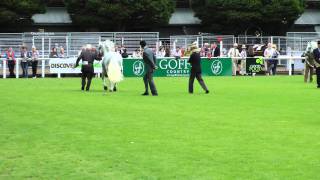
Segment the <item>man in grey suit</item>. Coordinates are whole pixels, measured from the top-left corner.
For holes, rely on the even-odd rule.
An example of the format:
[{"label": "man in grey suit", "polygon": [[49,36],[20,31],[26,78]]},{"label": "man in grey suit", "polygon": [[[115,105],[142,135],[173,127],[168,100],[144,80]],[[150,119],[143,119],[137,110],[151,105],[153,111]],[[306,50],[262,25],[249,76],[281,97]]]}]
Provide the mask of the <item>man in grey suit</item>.
[{"label": "man in grey suit", "polygon": [[140,45],[143,50],[143,59],[145,67],[146,72],[143,78],[145,87],[145,92],[141,95],[145,96],[149,95],[148,88],[149,85],[150,87],[150,89],[153,96],[158,96],[158,95],[153,79],[153,74],[156,68],[156,58],[152,50],[146,46],[146,42],[144,41],[140,41]]},{"label": "man in grey suit", "polygon": [[314,49],[313,52],[315,63],[316,72],[317,78],[317,88],[320,88],[320,40],[317,41],[318,47],[319,48]]}]

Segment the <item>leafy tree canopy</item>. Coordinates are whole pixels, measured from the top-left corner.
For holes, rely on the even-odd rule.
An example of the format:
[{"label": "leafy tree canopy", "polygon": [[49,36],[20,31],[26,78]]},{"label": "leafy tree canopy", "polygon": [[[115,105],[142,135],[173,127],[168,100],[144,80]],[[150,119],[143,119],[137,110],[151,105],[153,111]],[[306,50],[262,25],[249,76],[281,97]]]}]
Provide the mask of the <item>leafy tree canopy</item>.
[{"label": "leafy tree canopy", "polygon": [[193,2],[193,8],[196,13],[196,16],[200,18],[203,24],[209,31],[239,34],[243,33],[249,29],[262,29],[264,33],[275,34],[282,34],[287,28],[291,26],[304,10],[304,2],[301,0],[198,0]]},{"label": "leafy tree canopy", "polygon": [[73,21],[76,24],[83,27],[97,27],[103,30],[107,30],[122,31],[129,29],[143,27],[141,28],[150,27],[154,27],[154,26],[167,24],[174,10],[174,2],[170,0],[65,0],[66,5]]},{"label": "leafy tree canopy", "polygon": [[17,25],[25,23],[31,23],[31,16],[36,13],[42,13],[45,11],[45,7],[43,1],[41,0],[1,0],[0,3],[0,22],[1,24],[5,24],[7,26]]}]

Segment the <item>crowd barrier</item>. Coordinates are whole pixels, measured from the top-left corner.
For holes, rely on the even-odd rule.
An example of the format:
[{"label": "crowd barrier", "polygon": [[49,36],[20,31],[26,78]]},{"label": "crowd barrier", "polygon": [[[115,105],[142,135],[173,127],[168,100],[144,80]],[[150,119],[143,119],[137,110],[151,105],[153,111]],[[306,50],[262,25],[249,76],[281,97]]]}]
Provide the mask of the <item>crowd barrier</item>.
[{"label": "crowd barrier", "polygon": [[[61,74],[74,74],[81,73],[80,67],[74,68],[76,57],[71,57],[69,58],[39,58],[38,61],[41,62],[41,77],[44,78],[48,74],[57,74],[60,79]],[[188,58],[184,57],[177,59],[174,57],[166,57],[162,58],[157,58],[157,66],[158,68],[155,73],[155,76],[160,77],[167,77],[188,76],[190,72],[190,64],[187,62]],[[209,58],[203,57],[201,63],[203,76],[232,76],[232,59],[244,60],[242,58],[218,57],[213,58]],[[244,59],[247,61],[246,66],[247,71],[256,73],[265,70],[264,61],[273,60],[279,60],[284,59],[294,61],[301,60],[305,58],[303,57],[282,56],[275,59],[269,58],[259,57],[255,57]],[[140,77],[144,75],[145,69],[144,64],[142,59],[136,58],[127,58],[123,60],[124,74],[125,77]],[[20,74],[21,74],[20,65],[21,58],[16,58],[15,73],[16,78],[19,78]],[[94,66],[95,72],[99,77],[102,71],[101,61],[95,61]],[[2,77],[7,79],[7,61],[2,58]],[[291,68],[288,68],[289,75],[291,75]]]}]

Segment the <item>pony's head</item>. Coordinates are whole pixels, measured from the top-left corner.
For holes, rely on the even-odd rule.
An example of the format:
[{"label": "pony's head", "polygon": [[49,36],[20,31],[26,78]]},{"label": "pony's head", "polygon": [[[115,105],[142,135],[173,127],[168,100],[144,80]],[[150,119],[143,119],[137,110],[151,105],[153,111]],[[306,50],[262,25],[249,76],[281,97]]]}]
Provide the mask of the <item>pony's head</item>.
[{"label": "pony's head", "polygon": [[307,52],[311,52],[315,49],[317,48],[317,42],[313,41],[311,41],[307,43],[307,46],[305,51]]},{"label": "pony's head", "polygon": [[100,43],[99,46],[100,49],[103,49],[103,51],[108,52],[115,52],[115,46],[114,42],[111,41],[111,40],[107,40],[105,41]]}]

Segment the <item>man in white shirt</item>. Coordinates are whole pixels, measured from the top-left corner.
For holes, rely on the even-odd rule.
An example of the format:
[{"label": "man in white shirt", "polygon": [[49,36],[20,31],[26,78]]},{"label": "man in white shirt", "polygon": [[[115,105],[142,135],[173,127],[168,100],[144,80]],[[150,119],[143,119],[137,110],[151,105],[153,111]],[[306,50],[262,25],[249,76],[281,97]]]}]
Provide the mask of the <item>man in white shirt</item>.
[{"label": "man in white shirt", "polygon": [[175,48],[177,49],[174,49],[172,54],[176,59],[180,59],[180,58],[182,55],[181,51],[179,47]]},{"label": "man in white shirt", "polygon": [[211,47],[211,56],[214,57],[219,57],[220,55],[220,48],[216,46],[218,45],[214,42]]},{"label": "man in white shirt", "polygon": [[243,75],[247,74],[246,73],[246,62],[247,54],[247,50],[245,45],[242,45],[242,50],[240,54],[241,58],[240,70],[240,74]]},{"label": "man in white shirt", "polygon": [[269,75],[270,73],[270,71],[272,67],[271,68],[272,64],[271,62],[272,58],[272,57],[275,53],[275,49],[272,48],[272,44],[271,43],[268,43],[267,47],[268,46],[266,50],[265,48],[264,55],[265,59],[264,61],[266,73],[266,75]]},{"label": "man in white shirt", "polygon": [[238,45],[239,44],[235,43],[233,44],[233,48],[230,49],[228,53],[228,57],[231,57],[232,58],[232,62],[233,68],[232,67],[233,75],[234,76],[236,76],[237,69],[238,59],[240,56],[240,54],[238,49]]}]

